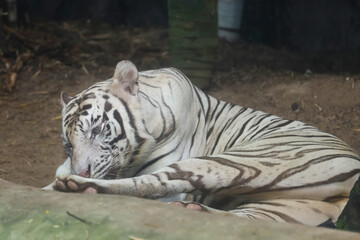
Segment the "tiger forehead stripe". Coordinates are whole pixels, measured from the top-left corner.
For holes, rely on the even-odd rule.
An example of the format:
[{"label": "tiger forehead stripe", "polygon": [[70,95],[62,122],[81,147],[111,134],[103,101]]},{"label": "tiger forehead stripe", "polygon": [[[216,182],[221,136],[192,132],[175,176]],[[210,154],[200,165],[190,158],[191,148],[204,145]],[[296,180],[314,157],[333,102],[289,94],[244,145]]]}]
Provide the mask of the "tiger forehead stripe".
[{"label": "tiger forehead stripe", "polygon": [[92,125],[97,123],[98,121],[101,117],[101,115],[97,115],[94,119],[94,117],[92,114],[90,121],[91,119],[91,123]]},{"label": "tiger forehead stripe", "polygon": [[84,101],[88,99],[95,99],[96,97],[95,93],[91,92],[85,94],[81,97],[81,101]]},{"label": "tiger forehead stripe", "polygon": [[80,109],[80,111],[84,111],[90,109],[92,106],[92,104],[87,104],[83,105]]},{"label": "tiger forehead stripe", "polygon": [[106,100],[104,108],[105,112],[109,112],[112,108],[112,104],[107,101]]}]

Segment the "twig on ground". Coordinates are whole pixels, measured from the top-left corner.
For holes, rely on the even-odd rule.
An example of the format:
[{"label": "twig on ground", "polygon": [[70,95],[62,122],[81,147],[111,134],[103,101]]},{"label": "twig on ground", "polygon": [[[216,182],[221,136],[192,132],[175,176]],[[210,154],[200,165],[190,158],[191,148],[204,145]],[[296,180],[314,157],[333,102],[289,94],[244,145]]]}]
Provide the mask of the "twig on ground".
[{"label": "twig on ground", "polygon": [[76,219],[77,220],[89,225],[93,225],[93,223],[86,221],[86,220],[79,217],[73,214],[68,211],[66,211],[67,214],[72,217]]},{"label": "twig on ground", "polygon": [[62,119],[62,115],[58,115],[58,116],[52,118],[51,120],[61,120]]}]

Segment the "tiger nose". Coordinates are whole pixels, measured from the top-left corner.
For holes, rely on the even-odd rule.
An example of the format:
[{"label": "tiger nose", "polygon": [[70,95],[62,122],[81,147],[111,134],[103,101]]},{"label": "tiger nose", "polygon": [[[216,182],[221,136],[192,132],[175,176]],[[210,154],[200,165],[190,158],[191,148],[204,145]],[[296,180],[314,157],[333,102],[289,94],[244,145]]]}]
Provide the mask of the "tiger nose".
[{"label": "tiger nose", "polygon": [[90,165],[88,165],[88,168],[82,170],[78,175],[85,178],[90,178]]}]

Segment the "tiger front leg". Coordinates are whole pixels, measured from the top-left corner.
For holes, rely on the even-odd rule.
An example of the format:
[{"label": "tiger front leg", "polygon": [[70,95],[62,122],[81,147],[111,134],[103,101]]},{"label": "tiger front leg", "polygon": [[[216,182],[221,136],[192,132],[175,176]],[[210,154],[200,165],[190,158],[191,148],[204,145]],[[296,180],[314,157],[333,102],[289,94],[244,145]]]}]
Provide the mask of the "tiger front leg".
[{"label": "tiger front leg", "polygon": [[93,191],[97,193],[116,194],[132,196],[144,198],[155,199],[170,197],[177,194],[182,193],[188,192],[191,186],[185,181],[164,182],[160,180],[160,174],[150,174],[148,175],[144,175],[137,177],[124,179],[110,180],[96,179],[86,178],[76,175],[72,175],[67,178],[66,184],[68,191],[79,192],[86,192]]},{"label": "tiger front leg", "polygon": [[[170,192],[173,192],[170,187],[165,189],[153,181],[160,179],[154,175],[146,175],[134,178],[115,180],[105,180],[84,178],[79,176],[74,175],[68,178],[68,186],[71,191],[78,192],[87,193],[91,190],[96,193],[100,193],[117,194],[133,196],[139,197],[146,198],[156,199],[160,197],[165,197],[171,195]],[[174,206],[187,209],[192,211],[205,212],[213,214],[224,215],[236,215],[226,211],[218,210],[196,202],[190,201],[174,201],[169,203]],[[176,189],[181,192],[185,190],[183,188],[178,186]],[[178,183],[182,185],[179,181]]]},{"label": "tiger front leg", "polygon": [[[226,187],[232,184],[232,180],[239,175],[239,170],[232,167],[201,159],[187,159],[171,165],[162,169],[156,173],[144,175],[137,177],[113,180],[107,180],[84,178],[79,176],[73,175],[67,179],[67,187],[72,191],[77,192],[81,192],[90,187],[95,189],[98,193],[119,194],[154,199],[169,197],[183,193],[190,193],[198,195],[215,193],[218,190]],[[249,175],[257,174],[246,170],[247,174],[242,174],[244,178],[250,177]]]}]

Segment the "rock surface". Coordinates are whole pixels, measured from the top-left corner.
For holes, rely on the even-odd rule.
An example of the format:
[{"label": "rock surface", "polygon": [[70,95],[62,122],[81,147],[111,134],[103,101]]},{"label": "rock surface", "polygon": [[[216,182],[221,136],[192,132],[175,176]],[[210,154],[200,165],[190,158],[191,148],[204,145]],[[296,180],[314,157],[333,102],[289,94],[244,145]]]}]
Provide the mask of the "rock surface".
[{"label": "rock surface", "polygon": [[285,239],[301,240],[312,239],[344,239],[351,240],[360,239],[360,234],[342,231],[308,227],[291,224],[282,224],[259,221],[251,221],[230,216],[220,216],[196,212],[159,202],[122,196],[106,195],[94,195],[53,192],[48,192],[37,188],[14,184],[0,179],[0,239],[12,240],[25,239],[135,239],[240,239],[274,239],[278,240]]}]

